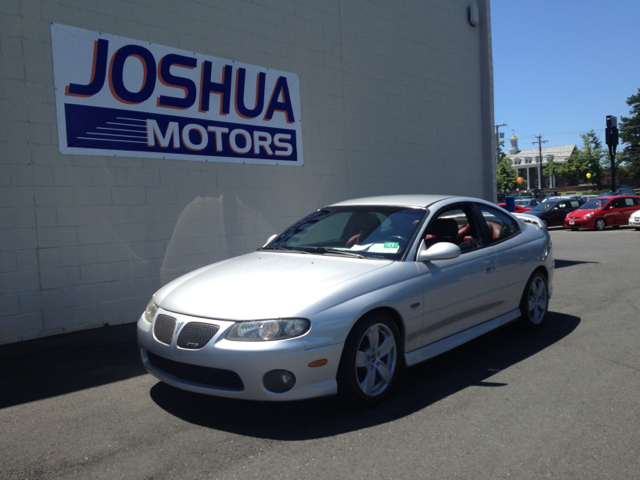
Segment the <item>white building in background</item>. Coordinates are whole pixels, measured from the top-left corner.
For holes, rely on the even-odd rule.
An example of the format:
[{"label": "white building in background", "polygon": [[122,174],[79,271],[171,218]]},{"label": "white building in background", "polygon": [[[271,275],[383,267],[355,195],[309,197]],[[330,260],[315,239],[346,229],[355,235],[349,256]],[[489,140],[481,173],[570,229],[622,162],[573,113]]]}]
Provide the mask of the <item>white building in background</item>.
[{"label": "white building in background", "polygon": [[412,2],[332,1],[207,2],[188,0],[161,2],[31,1],[2,3],[0,65],[0,344],[87,328],[136,321],[151,296],[162,284],[192,269],[259,248],[269,236],[323,205],[354,197],[385,194],[426,193],[464,194],[492,200],[495,196],[493,89],[489,0],[436,0]]},{"label": "white building in background", "polygon": [[[557,178],[553,176],[545,176],[543,170],[547,167],[549,160],[559,164],[565,162],[577,149],[576,144],[552,147],[542,147],[541,151],[537,148],[523,150],[519,150],[517,137],[513,134],[510,140],[510,149],[506,157],[512,161],[512,166],[516,171],[517,175],[523,178],[524,189],[540,188],[539,175],[539,166],[543,181],[543,188],[552,188],[557,187]],[[542,158],[539,156],[542,152]]]}]

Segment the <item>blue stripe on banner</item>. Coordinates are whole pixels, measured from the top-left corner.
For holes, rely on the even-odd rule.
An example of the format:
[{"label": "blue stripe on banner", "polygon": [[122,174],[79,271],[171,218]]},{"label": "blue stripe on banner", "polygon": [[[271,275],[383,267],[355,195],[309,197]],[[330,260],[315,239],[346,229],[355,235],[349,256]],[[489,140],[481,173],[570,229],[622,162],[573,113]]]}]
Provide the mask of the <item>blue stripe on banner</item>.
[{"label": "blue stripe on banner", "polygon": [[155,152],[161,155],[170,154],[204,157],[223,157],[239,159],[261,159],[277,161],[297,161],[297,147],[295,130],[213,121],[150,113],[71,104],[65,104],[65,111],[67,134],[67,147],[72,148],[140,152]]}]

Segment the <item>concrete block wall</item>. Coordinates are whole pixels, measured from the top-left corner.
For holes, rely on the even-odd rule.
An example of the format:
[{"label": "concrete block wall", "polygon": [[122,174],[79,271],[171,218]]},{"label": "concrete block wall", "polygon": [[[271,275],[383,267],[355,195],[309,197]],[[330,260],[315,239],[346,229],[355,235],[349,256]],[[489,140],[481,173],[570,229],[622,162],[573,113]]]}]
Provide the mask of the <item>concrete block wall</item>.
[{"label": "concrete block wall", "polygon": [[[153,0],[2,0],[0,12],[0,344],[87,328],[136,321],[153,292],[166,282],[194,268],[252,250],[302,216],[326,204],[352,197],[413,192],[461,194],[492,198],[492,137],[493,127],[488,0],[423,0],[396,2],[373,0],[232,0],[225,2]],[[305,166],[270,166],[153,159],[63,155],[58,150],[50,30],[50,22],[110,33],[299,74]],[[474,28],[467,21],[467,7],[475,1],[480,8],[484,23]]]}]

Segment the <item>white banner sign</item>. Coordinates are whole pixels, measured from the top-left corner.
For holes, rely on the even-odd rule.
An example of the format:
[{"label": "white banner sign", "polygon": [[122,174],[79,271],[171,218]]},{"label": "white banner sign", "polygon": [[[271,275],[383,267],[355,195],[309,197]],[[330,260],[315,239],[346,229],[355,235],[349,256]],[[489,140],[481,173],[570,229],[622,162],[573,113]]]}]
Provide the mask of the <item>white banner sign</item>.
[{"label": "white banner sign", "polygon": [[299,77],[293,74],[117,36],[51,23],[55,89],[60,152],[67,154],[138,157],[281,165],[303,165],[300,111]]}]

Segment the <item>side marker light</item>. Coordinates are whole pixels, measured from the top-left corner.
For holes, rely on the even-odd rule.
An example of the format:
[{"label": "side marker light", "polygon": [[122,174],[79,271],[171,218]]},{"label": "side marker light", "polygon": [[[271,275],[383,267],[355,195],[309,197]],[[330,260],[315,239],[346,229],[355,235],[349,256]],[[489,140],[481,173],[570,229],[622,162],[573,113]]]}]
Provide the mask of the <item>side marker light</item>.
[{"label": "side marker light", "polygon": [[328,362],[328,360],[326,359],[322,359],[311,362],[308,366],[311,367],[318,367],[326,365]]}]

